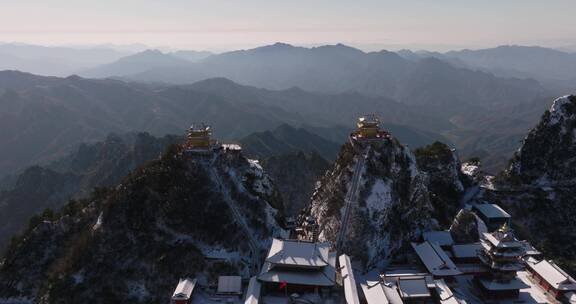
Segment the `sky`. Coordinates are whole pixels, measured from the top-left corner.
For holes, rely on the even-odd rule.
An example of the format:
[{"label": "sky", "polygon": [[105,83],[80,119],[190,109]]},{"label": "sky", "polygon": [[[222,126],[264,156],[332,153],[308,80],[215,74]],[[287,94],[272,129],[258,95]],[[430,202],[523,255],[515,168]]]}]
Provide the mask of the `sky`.
[{"label": "sky", "polygon": [[140,44],[167,49],[191,49],[219,51],[252,47],[279,42],[308,46],[325,44],[344,43],[367,50],[404,48],[438,50],[491,47],[506,44],[538,45],[555,47],[576,46],[576,0],[352,0],[132,0],[0,0],[0,41],[50,45]]}]

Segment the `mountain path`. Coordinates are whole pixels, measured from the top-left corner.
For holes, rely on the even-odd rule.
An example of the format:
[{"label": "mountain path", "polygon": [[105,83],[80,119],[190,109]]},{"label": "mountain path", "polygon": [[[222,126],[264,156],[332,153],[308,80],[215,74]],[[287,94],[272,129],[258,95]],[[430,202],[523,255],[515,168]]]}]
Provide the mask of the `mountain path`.
[{"label": "mountain path", "polygon": [[341,251],[346,233],[351,211],[353,202],[356,201],[356,196],[362,171],[364,167],[365,161],[369,151],[369,148],[359,155],[359,158],[355,165],[351,182],[350,189],[347,193],[345,199],[345,208],[336,242],[336,246],[337,252],[341,252]]},{"label": "mountain path", "polygon": [[251,275],[258,273],[260,261],[260,248],[259,244],[252,233],[244,218],[233,201],[228,190],[225,188],[221,178],[216,169],[215,164],[214,166],[215,158],[210,165],[210,169],[213,179],[219,187],[224,199],[230,210],[236,222],[241,226],[245,233],[248,239],[248,243],[251,253],[251,262],[250,269]]}]

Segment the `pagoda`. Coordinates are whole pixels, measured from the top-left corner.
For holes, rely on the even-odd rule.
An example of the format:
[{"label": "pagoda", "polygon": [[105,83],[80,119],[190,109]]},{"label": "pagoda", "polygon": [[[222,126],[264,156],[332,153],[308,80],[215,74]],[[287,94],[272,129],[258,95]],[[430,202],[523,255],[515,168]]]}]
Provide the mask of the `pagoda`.
[{"label": "pagoda", "polygon": [[527,287],[523,282],[518,279],[516,273],[524,268],[521,259],[524,253],[524,248],[523,243],[517,240],[512,230],[506,222],[501,228],[494,232],[490,233],[483,233],[483,237],[481,241],[481,250],[479,256],[481,262],[489,268],[488,274],[484,277],[478,277],[477,280],[482,290],[488,298],[500,299],[503,298],[517,298],[519,294],[520,289]]}]

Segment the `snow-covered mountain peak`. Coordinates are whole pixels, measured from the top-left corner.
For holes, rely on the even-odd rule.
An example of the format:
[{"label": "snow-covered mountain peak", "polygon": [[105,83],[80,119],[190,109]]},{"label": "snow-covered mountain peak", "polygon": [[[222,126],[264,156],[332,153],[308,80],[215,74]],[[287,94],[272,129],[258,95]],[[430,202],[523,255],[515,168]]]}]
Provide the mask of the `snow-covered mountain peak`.
[{"label": "snow-covered mountain peak", "polygon": [[550,124],[552,125],[560,123],[568,119],[574,119],[576,116],[576,96],[572,95],[568,95],[555,99],[550,109]]},{"label": "snow-covered mountain peak", "polygon": [[313,196],[309,212],[319,223],[319,240],[324,241],[331,241],[336,248],[353,256],[355,260],[361,261],[366,268],[381,267],[393,259],[400,249],[410,241],[419,237],[421,232],[432,228],[437,224],[432,218],[433,207],[430,200],[427,185],[429,176],[419,169],[414,154],[394,138],[359,145],[348,143],[344,145],[334,165],[321,180]]}]

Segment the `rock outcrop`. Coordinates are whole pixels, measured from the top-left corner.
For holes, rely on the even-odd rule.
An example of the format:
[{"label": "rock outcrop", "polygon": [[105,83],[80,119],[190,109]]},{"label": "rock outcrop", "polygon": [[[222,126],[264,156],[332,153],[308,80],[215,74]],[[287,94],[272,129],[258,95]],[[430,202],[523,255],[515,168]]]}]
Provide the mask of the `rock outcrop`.
[{"label": "rock outcrop", "polygon": [[[392,259],[413,240],[418,238],[422,232],[436,226],[436,221],[432,219],[433,207],[429,197],[428,176],[419,170],[413,152],[392,138],[376,142],[371,142],[360,145],[345,144],[342,149],[333,167],[322,178],[312,198],[310,214],[317,219],[320,229],[319,238],[324,241],[337,242],[340,233],[343,233],[341,250],[351,255],[357,260],[362,261],[366,268],[382,266]],[[354,179],[355,172],[359,177]]]},{"label": "rock outcrop", "polygon": [[551,108],[543,115],[539,124],[529,132],[522,145],[511,161],[508,169],[494,179],[493,189],[487,191],[485,197],[490,200],[498,203],[512,215],[515,227],[520,236],[527,239],[547,256],[553,259],[572,274],[576,273],[576,243],[572,241],[576,238],[576,207],[574,198],[576,197],[576,96],[565,96],[555,100]]}]

